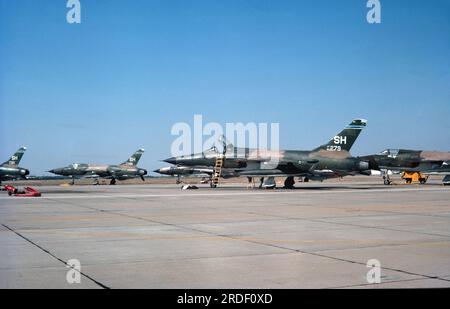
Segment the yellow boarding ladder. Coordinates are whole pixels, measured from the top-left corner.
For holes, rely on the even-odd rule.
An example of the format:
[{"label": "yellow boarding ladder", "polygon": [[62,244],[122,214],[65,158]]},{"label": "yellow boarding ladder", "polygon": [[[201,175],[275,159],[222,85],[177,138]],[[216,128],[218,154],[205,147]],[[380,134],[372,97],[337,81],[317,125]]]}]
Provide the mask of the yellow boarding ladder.
[{"label": "yellow boarding ladder", "polygon": [[211,179],[212,187],[216,187],[218,185],[221,174],[224,161],[224,155],[218,155],[216,159],[215,165],[213,178]]}]

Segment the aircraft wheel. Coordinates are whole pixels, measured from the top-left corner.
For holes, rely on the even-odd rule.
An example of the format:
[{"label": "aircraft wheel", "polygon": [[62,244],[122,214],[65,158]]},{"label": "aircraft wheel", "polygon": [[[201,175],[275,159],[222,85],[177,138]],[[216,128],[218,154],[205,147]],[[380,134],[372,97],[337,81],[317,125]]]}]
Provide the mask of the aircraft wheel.
[{"label": "aircraft wheel", "polygon": [[294,177],[287,177],[284,183],[284,188],[287,189],[293,189],[295,184],[295,182]]},{"label": "aircraft wheel", "polygon": [[215,188],[218,186],[216,185],[211,182],[210,185],[211,188]]},{"label": "aircraft wheel", "polygon": [[407,184],[411,184],[412,183],[412,179],[410,178],[406,178],[405,180]]},{"label": "aircraft wheel", "polygon": [[391,181],[388,179],[384,179],[384,185],[391,185]]},{"label": "aircraft wheel", "polygon": [[111,178],[110,185],[115,185],[116,184],[116,180],[113,178],[112,180]]},{"label": "aircraft wheel", "polygon": [[8,191],[8,195],[11,196],[12,196],[12,192],[10,191]]},{"label": "aircraft wheel", "polygon": [[305,177],[304,180],[304,182],[309,182],[309,178],[307,177]]},{"label": "aircraft wheel", "polygon": [[424,184],[428,181],[427,180],[426,178],[422,178],[420,179],[419,180],[420,184]]}]

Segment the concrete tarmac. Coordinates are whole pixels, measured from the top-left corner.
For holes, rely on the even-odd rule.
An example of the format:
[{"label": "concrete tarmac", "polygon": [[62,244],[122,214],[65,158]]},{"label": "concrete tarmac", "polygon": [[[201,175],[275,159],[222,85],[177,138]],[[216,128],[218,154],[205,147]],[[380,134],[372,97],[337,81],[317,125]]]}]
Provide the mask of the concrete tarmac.
[{"label": "concrete tarmac", "polygon": [[[39,187],[43,194],[42,198],[26,198],[10,197],[4,192],[0,193],[0,288],[251,288],[395,288],[450,287],[450,189],[433,180],[425,185],[411,185],[383,186],[379,178],[368,178],[364,181],[354,181],[350,177],[340,181],[319,183],[297,183],[294,190],[268,190],[248,189],[242,184],[225,184],[216,189],[201,184],[199,190],[181,191],[179,185],[73,186],[68,187],[48,186]],[[381,284],[369,284],[366,275],[370,269],[366,264],[371,258],[381,262]],[[69,269],[66,264],[72,258],[81,262],[81,283],[69,284],[66,279]]]}]

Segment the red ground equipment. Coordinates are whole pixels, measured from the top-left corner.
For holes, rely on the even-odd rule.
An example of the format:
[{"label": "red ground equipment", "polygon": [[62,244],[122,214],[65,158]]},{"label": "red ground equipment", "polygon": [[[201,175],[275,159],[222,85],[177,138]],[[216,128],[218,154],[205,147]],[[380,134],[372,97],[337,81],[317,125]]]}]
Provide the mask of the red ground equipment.
[{"label": "red ground equipment", "polygon": [[8,195],[10,196],[23,197],[40,197],[41,195],[41,193],[37,190],[33,188],[29,187],[26,187],[22,190],[21,190],[9,185],[5,185],[4,188],[8,191]]}]

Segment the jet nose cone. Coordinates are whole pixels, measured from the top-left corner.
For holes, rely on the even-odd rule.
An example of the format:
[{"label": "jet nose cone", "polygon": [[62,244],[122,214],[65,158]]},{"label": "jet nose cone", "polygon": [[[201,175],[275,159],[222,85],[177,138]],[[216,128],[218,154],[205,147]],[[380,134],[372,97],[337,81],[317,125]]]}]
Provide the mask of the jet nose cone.
[{"label": "jet nose cone", "polygon": [[52,169],[47,172],[49,172],[55,174],[60,174],[62,170],[61,168],[54,168],[56,169]]},{"label": "jet nose cone", "polygon": [[170,164],[174,164],[174,166],[177,162],[177,158],[176,157],[172,157],[164,160],[163,161]]},{"label": "jet nose cone", "polygon": [[170,173],[171,168],[169,167],[165,167],[161,168],[153,171],[156,173],[163,175],[169,175]]}]

